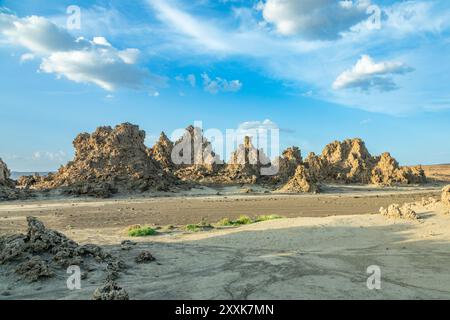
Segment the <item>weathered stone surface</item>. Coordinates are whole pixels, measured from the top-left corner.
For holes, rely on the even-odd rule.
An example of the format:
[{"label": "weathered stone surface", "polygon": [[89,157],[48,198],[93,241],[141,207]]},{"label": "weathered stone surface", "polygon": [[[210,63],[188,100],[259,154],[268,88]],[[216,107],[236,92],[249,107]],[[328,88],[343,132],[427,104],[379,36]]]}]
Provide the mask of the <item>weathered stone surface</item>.
[{"label": "weathered stone surface", "polygon": [[270,159],[265,154],[263,150],[255,148],[250,137],[244,137],[244,143],[239,145],[238,149],[231,154],[230,161],[228,162],[220,173],[220,181],[224,183],[235,183],[256,184],[261,175],[261,168],[270,164]]},{"label": "weathered stone surface", "polygon": [[54,230],[47,229],[42,222],[32,217],[27,217],[28,230],[26,235],[18,235],[4,236],[0,237],[0,265],[16,266],[15,273],[19,274],[23,279],[31,281],[36,281],[46,277],[50,277],[54,275],[54,271],[62,268],[64,269],[71,265],[84,266],[89,270],[91,264],[102,264],[106,266],[106,279],[111,278],[117,278],[120,271],[125,268],[124,263],[110,254],[106,252],[100,247],[96,245],[88,244],[81,246],[64,235]]},{"label": "weathered stone surface", "polygon": [[442,191],[441,198],[442,204],[446,207],[450,209],[450,185],[444,187]]},{"label": "weathered stone surface", "polygon": [[169,171],[174,170],[175,166],[171,158],[174,145],[169,139],[163,131],[159,138],[159,139],[153,147],[149,149],[148,153],[150,157],[157,161],[164,170]]},{"label": "weathered stone surface", "polygon": [[140,252],[138,256],[136,257],[135,262],[139,264],[142,263],[148,263],[156,260],[150,252],[150,251],[147,250],[145,251]]},{"label": "weathered stone surface", "polygon": [[412,208],[412,204],[406,203],[402,206],[401,206],[397,204],[392,204],[386,209],[382,207],[380,209],[380,214],[389,218],[394,218],[394,219],[398,218],[402,219],[417,220],[418,218],[417,214],[416,213]]},{"label": "weathered stone surface", "polygon": [[100,127],[92,134],[84,133],[77,136],[73,143],[76,151],[74,160],[58,170],[58,172],[38,182],[33,187],[40,189],[62,189],[66,194],[75,195],[85,195],[106,198],[117,192],[141,192],[149,190],[168,190],[178,183],[176,178],[162,169],[159,163],[150,157],[144,144],[145,134],[139,127],[128,123],[124,123],[113,128],[109,127]]},{"label": "weathered stone surface", "polygon": [[32,258],[22,263],[17,267],[16,272],[17,274],[21,275],[24,280],[31,282],[37,281],[42,278],[48,278],[54,276],[54,272],[50,268],[45,260],[44,260],[39,256],[33,256]]},{"label": "weathered stone surface", "polygon": [[421,167],[400,167],[397,161],[388,153],[383,153],[380,157],[375,157],[370,154],[367,149],[364,142],[360,139],[348,139],[342,142],[336,141],[326,146],[320,156],[311,153],[305,161],[305,165],[309,171],[312,179],[315,181],[339,183],[350,183],[373,184],[385,186],[396,184],[417,184],[426,182],[426,178],[424,172]]},{"label": "weathered stone surface", "polygon": [[5,163],[4,163],[0,157],[0,201],[7,200],[13,200],[26,199],[31,196],[29,192],[25,190],[16,189],[16,182],[10,179],[10,171]]},{"label": "weathered stone surface", "polygon": [[307,170],[304,165],[299,165],[296,170],[294,176],[278,191],[282,192],[295,193],[319,192],[319,188],[312,180]]},{"label": "weathered stone surface", "polygon": [[129,300],[129,296],[127,292],[122,288],[117,285],[114,281],[108,281],[101,287],[96,289],[93,294],[92,299],[93,300]]},{"label": "weathered stone surface", "polygon": [[298,166],[302,164],[302,158],[300,148],[293,146],[283,151],[282,155],[276,158],[273,162],[274,167],[278,168],[278,173],[271,179],[273,183],[286,183],[289,179],[293,177]]}]

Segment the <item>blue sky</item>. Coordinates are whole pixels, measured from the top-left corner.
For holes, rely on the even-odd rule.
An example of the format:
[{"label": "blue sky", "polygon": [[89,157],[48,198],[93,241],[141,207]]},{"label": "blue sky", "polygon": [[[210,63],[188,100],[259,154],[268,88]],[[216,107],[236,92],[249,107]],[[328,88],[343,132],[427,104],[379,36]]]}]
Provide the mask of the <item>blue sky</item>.
[{"label": "blue sky", "polygon": [[[281,130],[281,146],[299,145],[304,155],[311,151],[318,153],[330,141],[354,137],[362,137],[373,155],[389,150],[402,164],[450,163],[450,5],[449,1],[299,0],[195,0],[74,1],[0,0],[0,120],[0,155],[14,171],[53,171],[73,157],[72,139],[80,132],[92,131],[98,126],[129,122],[136,123],[147,132],[147,145],[151,145],[162,130],[169,133],[201,119],[204,128],[240,128],[244,124],[258,128],[268,123],[277,125]],[[67,28],[67,7],[75,5],[81,9],[80,28]]]}]

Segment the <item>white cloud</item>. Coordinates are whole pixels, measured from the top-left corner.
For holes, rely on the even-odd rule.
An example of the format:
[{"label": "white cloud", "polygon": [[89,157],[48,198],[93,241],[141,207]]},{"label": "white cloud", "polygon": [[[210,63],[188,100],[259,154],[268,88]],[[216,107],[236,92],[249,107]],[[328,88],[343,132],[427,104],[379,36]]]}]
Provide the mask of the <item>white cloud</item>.
[{"label": "white cloud", "polygon": [[35,55],[31,53],[26,53],[21,55],[20,60],[21,62],[25,62],[30,61],[35,59]]},{"label": "white cloud", "polygon": [[34,56],[40,56],[42,60],[40,71],[57,74],[58,78],[65,77],[70,80],[80,83],[89,83],[94,84],[108,91],[112,91],[120,87],[139,89],[145,86],[147,81],[152,81],[157,83],[162,81],[145,70],[141,69],[136,66],[140,52],[138,49],[131,48],[123,50],[116,49],[103,37],[94,37],[92,41],[82,38],[75,38],[64,29],[60,28],[45,18],[34,16],[22,18],[8,14],[0,14],[0,36],[4,37],[10,45],[22,46],[31,52],[21,57],[23,62]]},{"label": "white cloud", "polygon": [[375,63],[369,55],[363,55],[351,69],[347,70],[340,74],[333,84],[333,89],[337,90],[341,89],[356,88],[360,89],[364,91],[369,91],[376,88],[380,91],[389,91],[397,89],[397,86],[393,80],[392,76],[398,74],[404,74],[413,71],[413,69],[400,62],[390,61]]},{"label": "white cloud", "polygon": [[239,91],[242,87],[243,86],[241,81],[239,80],[231,80],[231,81],[217,77],[215,79],[211,79],[206,73],[203,73],[202,76],[204,88],[206,91],[212,94],[216,94],[220,92],[235,92]]},{"label": "white cloud", "polygon": [[366,11],[371,4],[369,0],[347,0],[343,1],[329,0],[268,0],[259,7],[265,21],[274,25],[278,33],[285,35],[299,35],[311,39],[318,39],[331,40],[339,38],[341,32],[348,31],[351,27],[368,18]]}]

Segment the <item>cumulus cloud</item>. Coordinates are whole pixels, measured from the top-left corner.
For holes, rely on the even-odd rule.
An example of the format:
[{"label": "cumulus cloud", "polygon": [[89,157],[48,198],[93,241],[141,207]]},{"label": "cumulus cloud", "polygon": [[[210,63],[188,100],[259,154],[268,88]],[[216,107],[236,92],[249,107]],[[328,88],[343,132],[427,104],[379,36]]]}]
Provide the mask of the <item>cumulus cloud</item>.
[{"label": "cumulus cloud", "polygon": [[278,33],[289,36],[294,35],[300,35],[309,39],[332,40],[339,38],[341,32],[348,31],[351,27],[368,18],[367,10],[371,4],[370,0],[345,0],[341,1],[331,0],[268,0],[261,2],[258,8],[262,11],[262,15],[265,21],[274,25]]},{"label": "cumulus cloud", "polygon": [[235,92],[240,91],[243,85],[241,81],[239,80],[231,80],[231,81],[217,77],[215,79],[211,79],[208,74],[204,73],[203,72],[202,76],[204,88],[206,91],[212,94],[216,94],[220,92]]},{"label": "cumulus cloud", "polygon": [[34,16],[21,18],[11,14],[0,13],[0,35],[11,45],[21,46],[31,52],[22,56],[22,61],[27,61],[31,57],[38,56],[43,59],[39,70],[43,72],[56,74],[58,78],[64,77],[72,81],[80,83],[89,83],[94,84],[108,91],[112,91],[120,87],[138,89],[144,87],[147,80],[157,82],[163,80],[151,75],[147,70],[140,69],[136,65],[141,51],[132,48],[121,50],[114,48],[105,37],[94,37],[91,41],[83,38],[75,38],[69,33],[43,17]]},{"label": "cumulus cloud", "polygon": [[363,55],[351,69],[345,71],[337,77],[333,84],[333,89],[337,90],[341,89],[356,88],[369,92],[372,89],[377,89],[380,91],[391,91],[398,88],[391,76],[404,74],[413,71],[413,69],[401,62],[389,61],[375,63],[369,55]]}]

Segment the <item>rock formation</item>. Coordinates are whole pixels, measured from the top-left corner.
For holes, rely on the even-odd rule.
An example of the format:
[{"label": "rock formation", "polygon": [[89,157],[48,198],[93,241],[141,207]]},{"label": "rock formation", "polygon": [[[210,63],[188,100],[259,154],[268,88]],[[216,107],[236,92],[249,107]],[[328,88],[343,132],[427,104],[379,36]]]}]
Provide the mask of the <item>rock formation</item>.
[{"label": "rock formation", "polygon": [[271,179],[275,184],[282,183],[286,183],[289,179],[293,177],[295,173],[298,166],[302,164],[302,158],[300,148],[293,146],[283,151],[282,156],[278,157],[273,161],[273,165],[278,169],[278,173]]},{"label": "rock formation", "polygon": [[1,158],[0,159],[0,185],[7,185],[9,184],[10,172],[6,164],[6,163],[3,162]]},{"label": "rock formation", "polygon": [[304,165],[299,165],[296,170],[294,176],[281,188],[277,191],[283,192],[292,193],[315,193],[319,192],[319,188],[312,180],[307,170]]},{"label": "rock formation", "polygon": [[449,185],[444,188],[443,188],[441,196],[441,201],[444,206],[449,209],[450,209],[450,185]]},{"label": "rock formation", "polygon": [[5,200],[9,200],[26,199],[30,195],[25,191],[16,189],[14,181],[10,179],[10,172],[6,164],[0,159],[0,201]]},{"label": "rock formation", "polygon": [[53,276],[58,272],[66,274],[66,268],[73,265],[80,266],[87,270],[101,268],[106,270],[106,280],[117,277],[118,273],[124,268],[123,262],[103,250],[102,248],[95,245],[79,245],[62,234],[53,230],[47,229],[42,222],[32,217],[27,217],[28,230],[26,235],[22,234],[4,236],[0,237],[0,266],[6,270],[10,270],[23,280],[33,282]]},{"label": "rock formation", "polygon": [[305,164],[311,176],[314,181],[319,181],[339,183],[357,183],[368,184],[370,183],[387,186],[395,184],[415,184],[427,182],[424,172],[421,167],[400,167],[397,161],[388,153],[384,153],[378,157],[373,157],[368,151],[364,142],[360,139],[348,139],[342,142],[336,141],[326,146],[320,157],[312,153],[305,159]]},{"label": "rock formation", "polygon": [[87,195],[99,197],[108,197],[117,192],[131,192],[136,191],[141,192],[149,190],[168,190],[178,184],[177,179],[169,173],[165,172],[157,161],[149,157],[144,142],[146,132],[139,130],[139,127],[128,123],[124,123],[113,128],[109,127],[99,127],[93,134],[83,133],[78,135],[73,143],[76,151],[74,160],[58,170],[55,174],[51,174],[37,183],[33,188],[42,189],[62,189],[65,193],[75,195]]},{"label": "rock formation", "polygon": [[382,207],[380,209],[380,214],[389,218],[397,218],[404,219],[417,220],[418,218],[417,214],[416,213],[412,208],[413,204],[409,203],[405,203],[402,207],[397,204],[392,204],[386,209]]},{"label": "rock formation", "polygon": [[172,159],[175,163],[176,171],[173,173],[178,177],[183,180],[201,182],[209,178],[213,177],[217,174],[222,163],[219,156],[214,153],[212,145],[203,135],[202,129],[191,125],[185,129],[185,132],[179,140],[175,142],[172,152]]},{"label": "rock formation", "polygon": [[108,281],[101,287],[96,289],[93,294],[92,299],[93,300],[129,300],[129,296],[127,292],[113,281]]},{"label": "rock formation", "polygon": [[237,150],[231,154],[230,160],[220,173],[221,179],[224,183],[241,183],[256,184],[261,175],[261,169],[266,166],[270,165],[270,159],[267,157],[262,149],[258,149],[253,146],[251,138],[246,136],[243,144],[240,144]]},{"label": "rock formation", "polygon": [[376,159],[376,164],[372,171],[371,182],[378,185],[386,185],[388,186],[394,184],[405,184],[422,183],[426,182],[424,171],[421,167],[400,167],[397,161],[388,153],[384,153]]},{"label": "rock formation", "polygon": [[164,170],[169,172],[173,170],[175,166],[172,161],[171,157],[173,148],[174,146],[173,142],[169,140],[169,139],[163,131],[160,135],[159,139],[153,147],[149,149],[148,153],[150,157],[157,161]]}]

